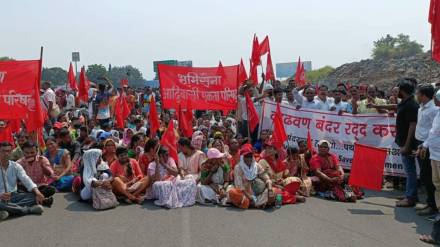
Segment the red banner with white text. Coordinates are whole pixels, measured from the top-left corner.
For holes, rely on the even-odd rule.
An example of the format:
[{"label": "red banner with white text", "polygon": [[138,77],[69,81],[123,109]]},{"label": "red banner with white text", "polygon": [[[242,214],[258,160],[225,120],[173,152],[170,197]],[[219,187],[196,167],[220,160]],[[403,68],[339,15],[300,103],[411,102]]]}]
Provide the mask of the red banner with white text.
[{"label": "red banner with white text", "polygon": [[27,60],[25,61],[6,61],[0,62],[0,119],[24,119],[29,117],[29,115],[39,110],[37,104],[40,104],[39,97],[39,81],[40,60]]},{"label": "red banner with white text", "polygon": [[177,66],[173,66],[160,64],[158,67],[163,108],[168,109],[173,108],[178,109],[179,105],[187,106],[186,101],[190,98],[193,109],[198,110],[235,110],[237,106],[237,97],[238,65],[234,66],[224,66],[205,68],[201,68]]}]

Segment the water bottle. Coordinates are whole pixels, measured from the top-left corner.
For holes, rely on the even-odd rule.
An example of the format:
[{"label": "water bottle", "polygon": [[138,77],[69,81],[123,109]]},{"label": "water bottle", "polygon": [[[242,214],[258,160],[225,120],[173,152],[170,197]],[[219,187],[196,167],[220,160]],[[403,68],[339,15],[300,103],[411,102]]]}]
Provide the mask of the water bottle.
[{"label": "water bottle", "polygon": [[275,203],[275,208],[279,209],[280,207],[281,209],[282,203],[282,196],[281,194],[277,194],[275,200],[276,198]]}]

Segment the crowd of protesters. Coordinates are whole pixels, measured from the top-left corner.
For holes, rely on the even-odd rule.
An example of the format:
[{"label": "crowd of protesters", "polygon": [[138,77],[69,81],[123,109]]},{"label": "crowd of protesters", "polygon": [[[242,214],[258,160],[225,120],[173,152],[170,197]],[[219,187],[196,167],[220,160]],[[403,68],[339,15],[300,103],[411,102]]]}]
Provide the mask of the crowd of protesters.
[{"label": "crowd of protesters", "polygon": [[[364,196],[359,188],[347,185],[349,172],[343,170],[336,155],[331,152],[329,140],[319,140],[316,151],[307,146],[305,139],[278,149],[273,143],[272,130],[256,128],[254,132],[249,131],[247,104],[245,94],[249,94],[259,113],[264,99],[300,109],[310,109],[336,112],[340,114],[357,114],[380,113],[396,117],[396,143],[401,149],[401,155],[407,177],[404,196],[396,203],[396,207],[413,207],[418,202],[417,187],[416,158],[420,167],[420,179],[426,188],[427,197],[426,207],[418,210],[418,214],[433,216],[436,226],[440,224],[436,217],[440,203],[440,93],[437,86],[418,82],[410,77],[396,81],[395,87],[382,91],[374,85],[352,85],[341,83],[331,89],[325,85],[312,85],[296,86],[294,81],[289,81],[284,85],[277,81],[256,86],[249,80],[238,89],[238,108],[226,114],[222,112],[196,110],[191,123],[193,134],[185,137],[180,131],[176,112],[171,109],[161,109],[160,91],[149,88],[138,90],[127,87],[115,88],[109,80],[89,88],[89,102],[78,102],[73,91],[52,88],[50,82],[42,83],[41,104],[48,114],[42,138],[26,132],[24,128],[14,134],[15,142],[1,142],[0,147],[0,221],[11,215],[42,214],[43,206],[51,207],[56,192],[74,192],[80,201],[93,203],[94,208],[114,207],[121,203],[142,203],[146,200],[153,200],[156,205],[171,208],[191,206],[196,203],[247,208],[264,208],[305,202],[307,197],[316,195],[324,198],[353,203]],[[115,124],[116,102],[121,95],[125,95],[131,112],[120,129]],[[178,141],[178,156],[173,158],[169,147],[160,144],[163,135],[172,121],[175,127],[174,131]],[[155,133],[150,132],[149,115],[152,101],[157,105],[161,128]],[[433,242],[440,241],[440,235],[422,235],[422,241]],[[0,129],[7,126],[9,122],[1,121]]]}]

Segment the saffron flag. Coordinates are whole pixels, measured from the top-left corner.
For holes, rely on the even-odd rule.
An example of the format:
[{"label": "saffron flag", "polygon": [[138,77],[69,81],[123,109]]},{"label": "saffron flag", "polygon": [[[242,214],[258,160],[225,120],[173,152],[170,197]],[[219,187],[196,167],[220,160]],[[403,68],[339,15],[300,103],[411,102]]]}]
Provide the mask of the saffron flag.
[{"label": "saffron flag", "polygon": [[428,20],[431,25],[431,45],[432,59],[438,62],[440,62],[440,1],[438,0],[431,0],[430,2],[429,15]]},{"label": "saffron flag", "polygon": [[239,69],[238,82],[240,83],[244,83],[248,78],[245,67],[243,61],[243,59],[241,59]]},{"label": "saffron flag", "polygon": [[6,120],[17,119],[26,119],[29,114],[41,109],[39,90],[39,83],[41,74],[40,71],[40,60],[26,60],[22,61],[4,61],[0,62],[0,119]]},{"label": "saffron flag", "polygon": [[275,81],[275,76],[273,68],[271,56],[270,51],[267,56],[266,72],[265,77],[266,81]]},{"label": "saffron flag", "polygon": [[285,141],[287,141],[287,135],[284,126],[283,119],[279,103],[277,103],[276,111],[274,116],[273,123],[273,131],[272,138],[274,145],[277,149],[279,149],[283,147]]},{"label": "saffron flag", "polygon": [[178,162],[177,143],[177,137],[175,133],[174,126],[174,121],[172,120],[170,120],[168,127],[162,136],[160,143],[160,144],[165,146],[169,149],[169,153],[170,157],[174,159],[176,163]]},{"label": "saffron flag", "polygon": [[246,101],[246,105],[248,118],[249,129],[252,134],[259,123],[259,120],[258,113],[253,102],[250,97],[248,92],[245,92]]},{"label": "saffron flag", "polygon": [[162,64],[158,65],[160,85],[162,100],[162,105],[164,109],[178,109],[179,104],[184,105],[186,101],[190,98],[192,102],[192,108],[199,110],[235,110],[237,105],[238,68],[239,70],[239,65],[204,68],[173,66]]},{"label": "saffron flag", "polygon": [[84,102],[88,102],[88,91],[90,86],[90,82],[87,78],[86,74],[85,69],[83,66],[81,69],[80,75],[80,79],[78,97],[79,99]]},{"label": "saffron flag", "polygon": [[349,182],[350,185],[353,185],[368,189],[380,191],[382,187],[382,178],[384,171],[384,167],[385,161],[387,154],[387,150],[383,148],[379,148],[356,143],[355,142],[354,152],[350,175]]},{"label": "saffron flag", "polygon": [[265,53],[270,53],[269,37],[267,35],[264,40],[259,44],[260,54],[260,56],[267,54]]},{"label": "saffron flag", "polygon": [[160,123],[158,117],[158,116],[155,99],[154,97],[151,97],[150,106],[149,116],[150,132],[150,136],[153,137],[155,136],[160,127]]},{"label": "saffron flag", "polygon": [[70,63],[69,68],[68,75],[68,79],[69,87],[71,90],[78,91],[78,88],[76,80],[73,69],[72,63]]}]

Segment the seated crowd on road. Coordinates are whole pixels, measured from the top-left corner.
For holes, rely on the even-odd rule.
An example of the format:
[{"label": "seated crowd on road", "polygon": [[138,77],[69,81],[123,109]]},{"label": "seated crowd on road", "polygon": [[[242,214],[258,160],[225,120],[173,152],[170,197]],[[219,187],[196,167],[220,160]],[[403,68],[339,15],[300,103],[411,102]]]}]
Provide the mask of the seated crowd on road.
[{"label": "seated crowd on road", "polygon": [[[119,203],[138,204],[151,200],[157,205],[169,208],[189,207],[197,203],[204,205],[234,206],[242,209],[255,208],[264,209],[270,207],[306,202],[307,197],[314,196],[345,202],[355,202],[363,197],[361,189],[348,184],[349,171],[343,169],[336,155],[332,152],[330,142],[326,140],[318,140],[316,147],[311,147],[305,139],[276,148],[271,129],[256,128],[254,132],[249,131],[248,114],[245,94],[249,94],[256,108],[260,113],[263,100],[270,101],[300,109],[309,109],[335,112],[339,114],[354,114],[377,113],[397,116],[396,142],[400,148],[407,177],[405,195],[395,206],[412,207],[418,202],[415,158],[419,159],[421,174],[420,178],[427,190],[427,207],[419,212],[423,215],[436,215],[440,200],[440,93],[432,84],[420,83],[408,77],[396,82],[396,87],[388,89],[379,89],[374,85],[354,85],[339,83],[335,89],[324,85],[308,84],[296,87],[293,80],[284,85],[277,81],[255,86],[248,80],[239,88],[238,105],[236,111],[226,112],[196,110],[191,122],[192,136],[185,136],[179,127],[175,109],[161,109],[160,91],[147,88],[139,90],[126,87],[116,89],[109,80],[89,90],[89,102],[76,102],[74,92],[61,89],[54,91],[49,81],[42,84],[42,105],[48,113],[42,137],[28,132],[20,121],[13,141],[0,143],[0,219],[4,220],[10,215],[42,214],[44,207],[52,207],[54,193],[63,192],[75,193],[80,201],[93,204],[96,209],[115,208]],[[121,95],[125,95],[130,111],[128,118],[124,120],[123,127],[115,125],[116,102]],[[150,102],[154,102],[160,122],[159,130],[152,132],[150,126]],[[163,141],[171,135],[175,138],[176,148],[165,145]],[[1,121],[2,127],[12,123]]]}]

